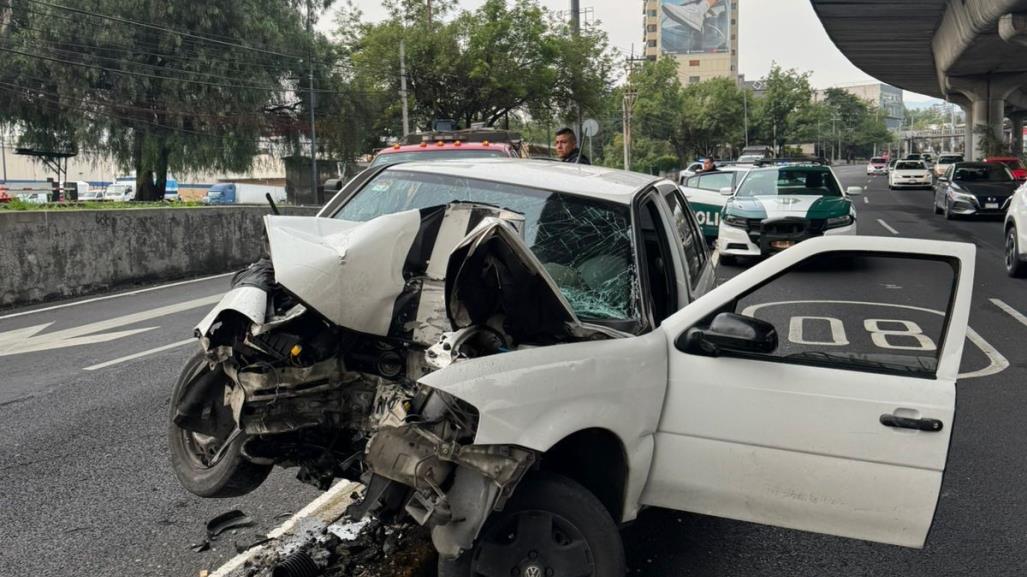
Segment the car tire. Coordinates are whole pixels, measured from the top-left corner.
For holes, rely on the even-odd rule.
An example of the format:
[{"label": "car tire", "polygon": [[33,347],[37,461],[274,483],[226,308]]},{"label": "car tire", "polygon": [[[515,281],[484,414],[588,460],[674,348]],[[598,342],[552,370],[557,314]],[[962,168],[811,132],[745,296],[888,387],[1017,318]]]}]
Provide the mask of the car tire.
[{"label": "car tire", "polygon": [[[218,461],[212,465],[208,464],[209,456],[218,450],[220,444],[216,438],[183,429],[174,422],[178,401],[188,388],[212,373],[203,352],[199,351],[186,364],[174,387],[170,402],[168,437],[172,468],[181,485],[190,492],[198,496],[211,498],[235,497],[249,493],[261,485],[272,470],[273,465],[258,465],[247,460],[242,454],[241,449],[245,439],[243,435],[236,436]],[[210,400],[212,411],[220,411],[223,417],[232,419],[231,408],[224,409],[221,392],[218,388],[218,398]],[[227,433],[220,441],[227,440]]]},{"label": "car tire", "polygon": [[[547,473],[540,473],[524,480],[503,511],[494,513],[486,523],[474,548],[455,559],[439,558],[437,577],[476,577],[480,575],[588,575],[592,577],[623,577],[626,573],[626,560],[618,527],[603,504],[590,492],[579,484],[563,476]],[[575,558],[553,556],[571,549],[579,554]],[[529,538],[523,538],[518,533],[527,534]]]},{"label": "car tire", "polygon": [[1017,232],[1015,226],[1009,226],[1006,231],[1005,254],[1005,262],[1007,273],[1010,277],[1017,278],[1021,278],[1027,276],[1027,264],[1020,259],[1020,253],[1018,243]]}]

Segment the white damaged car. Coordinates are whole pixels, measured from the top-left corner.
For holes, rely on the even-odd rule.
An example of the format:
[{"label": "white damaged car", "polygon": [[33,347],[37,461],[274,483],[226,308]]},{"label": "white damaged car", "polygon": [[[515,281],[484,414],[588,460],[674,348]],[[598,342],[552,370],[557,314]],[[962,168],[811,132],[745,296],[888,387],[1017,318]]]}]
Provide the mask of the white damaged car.
[{"label": "white damaged car", "polygon": [[[315,217],[266,217],[270,256],[239,275],[223,301],[196,328],[204,349],[185,368],[172,396],[170,438],[175,473],[186,488],[202,496],[234,496],[258,487],[273,465],[300,466],[300,478],[325,488],[338,476],[363,480],[367,490],[350,515],[399,512],[431,528],[442,575],[624,575],[626,565],[617,527],[650,505],[915,547],[923,545],[938,500],[955,405],[955,382],[967,326],[974,267],[973,245],[890,238],[832,237],[807,241],[713,289],[713,272],[698,223],[674,182],[596,167],[529,161],[450,161],[399,165],[360,174]],[[948,291],[914,309],[885,299],[904,299],[882,289],[874,324],[856,324],[839,310],[873,298],[881,275],[899,283],[905,274]],[[808,272],[839,265],[844,291],[833,285],[836,276]],[[802,298],[798,318],[790,313],[790,298]]]}]

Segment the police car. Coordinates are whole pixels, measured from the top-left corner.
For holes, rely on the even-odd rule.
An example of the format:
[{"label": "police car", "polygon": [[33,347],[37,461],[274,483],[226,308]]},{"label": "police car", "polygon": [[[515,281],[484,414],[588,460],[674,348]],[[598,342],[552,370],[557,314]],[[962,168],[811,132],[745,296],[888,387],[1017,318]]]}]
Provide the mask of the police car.
[{"label": "police car", "polygon": [[832,235],[855,235],[857,230],[857,215],[850,197],[862,194],[862,187],[850,187],[845,191],[830,167],[811,164],[794,164],[757,169],[748,173],[722,211],[718,229],[717,245],[722,263],[731,264],[739,257],[758,257],[781,251],[809,238]]},{"label": "police car", "polygon": [[752,168],[751,166],[723,166],[714,171],[701,173],[682,179],[680,188],[695,213],[705,238],[711,243],[717,239],[721,213],[728,199],[734,194],[734,190]]}]

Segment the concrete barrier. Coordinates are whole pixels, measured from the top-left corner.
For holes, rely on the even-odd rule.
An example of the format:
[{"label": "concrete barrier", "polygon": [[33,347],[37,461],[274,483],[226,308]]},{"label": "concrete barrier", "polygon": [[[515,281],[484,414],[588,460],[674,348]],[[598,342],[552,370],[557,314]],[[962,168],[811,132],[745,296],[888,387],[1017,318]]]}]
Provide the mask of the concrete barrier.
[{"label": "concrete barrier", "polygon": [[[10,307],[101,292],[132,284],[177,279],[225,272],[240,268],[259,258],[265,241],[262,218],[269,210],[263,207],[204,207],[198,208],[65,211],[0,211],[0,307]],[[292,215],[315,215],[318,209],[313,207],[281,207],[282,213]]]}]

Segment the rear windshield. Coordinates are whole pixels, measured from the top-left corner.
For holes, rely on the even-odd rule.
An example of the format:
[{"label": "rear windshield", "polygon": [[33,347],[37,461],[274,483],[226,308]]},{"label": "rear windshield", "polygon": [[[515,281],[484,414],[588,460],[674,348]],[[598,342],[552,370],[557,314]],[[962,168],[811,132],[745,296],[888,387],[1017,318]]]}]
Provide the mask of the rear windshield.
[{"label": "rear windshield", "polygon": [[470,149],[456,150],[452,149],[440,150],[425,149],[421,151],[386,153],[379,154],[371,163],[370,168],[396,164],[401,162],[420,161],[428,161],[462,159],[489,158],[506,158],[510,156],[501,149],[487,150],[474,150]]},{"label": "rear windshield", "polygon": [[946,155],[939,157],[938,164],[951,164],[963,161],[963,157],[958,155]]},{"label": "rear windshield", "polygon": [[782,167],[769,169],[755,170],[749,173],[738,189],[737,196],[743,197],[789,195],[808,195],[842,197],[842,193],[830,170],[819,167]]},{"label": "rear windshield", "polygon": [[1010,182],[1012,178],[1005,166],[998,164],[976,164],[974,165],[957,165],[954,171],[953,180],[967,182],[979,181],[998,182]]},{"label": "rear windshield", "polygon": [[883,158],[873,158],[869,161],[873,164],[883,164],[887,161]]},{"label": "rear windshield", "polygon": [[925,165],[921,162],[907,161],[903,161],[896,164],[896,170],[925,170]]},{"label": "rear windshield", "polygon": [[1023,163],[1018,159],[1004,159],[999,162],[1012,169],[1020,169],[1024,168]]}]

